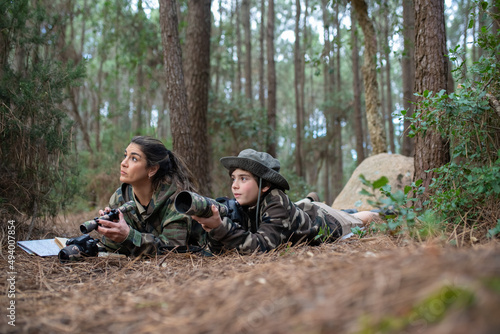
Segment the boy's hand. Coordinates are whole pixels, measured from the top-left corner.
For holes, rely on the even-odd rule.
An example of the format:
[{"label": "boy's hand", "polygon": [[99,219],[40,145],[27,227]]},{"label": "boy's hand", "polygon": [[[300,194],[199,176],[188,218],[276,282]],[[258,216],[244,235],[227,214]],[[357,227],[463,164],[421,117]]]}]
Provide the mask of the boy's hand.
[{"label": "boy's hand", "polygon": [[195,216],[191,216],[193,220],[194,220],[201,224],[202,228],[209,233],[212,229],[216,228],[222,224],[222,220],[220,216],[219,212],[216,206],[212,205],[211,207],[213,215],[212,216],[207,218]]},{"label": "boy's hand", "polygon": [[[109,239],[115,242],[120,243],[126,240],[130,231],[130,227],[124,219],[123,213],[119,211],[119,219],[113,222],[106,220],[99,219],[97,223],[101,225],[97,227],[97,232]],[[104,210],[109,209],[108,207]]]}]

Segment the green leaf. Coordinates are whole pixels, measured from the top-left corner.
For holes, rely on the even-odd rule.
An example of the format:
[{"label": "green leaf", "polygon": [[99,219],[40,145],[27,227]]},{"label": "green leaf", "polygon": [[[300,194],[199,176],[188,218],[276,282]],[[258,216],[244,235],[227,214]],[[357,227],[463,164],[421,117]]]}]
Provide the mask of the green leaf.
[{"label": "green leaf", "polygon": [[363,189],[358,193],[361,195],[368,196],[372,196],[372,194],[365,189]]},{"label": "green leaf", "polygon": [[406,195],[411,191],[412,187],[407,185],[407,186],[404,187],[404,194]]},{"label": "green leaf", "polygon": [[377,180],[373,182],[373,188],[376,189],[380,188],[386,185],[389,181],[387,177],[383,176]]}]

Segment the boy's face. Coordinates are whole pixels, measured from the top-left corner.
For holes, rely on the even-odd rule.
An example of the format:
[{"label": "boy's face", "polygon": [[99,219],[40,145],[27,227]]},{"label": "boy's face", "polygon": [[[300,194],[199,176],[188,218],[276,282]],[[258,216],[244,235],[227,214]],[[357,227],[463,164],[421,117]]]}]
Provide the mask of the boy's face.
[{"label": "boy's face", "polygon": [[[241,169],[237,169],[231,174],[232,184],[231,188],[234,196],[238,203],[243,206],[253,206],[257,204],[259,189],[258,183],[252,173]],[[263,187],[262,192],[267,191],[270,187]]]}]

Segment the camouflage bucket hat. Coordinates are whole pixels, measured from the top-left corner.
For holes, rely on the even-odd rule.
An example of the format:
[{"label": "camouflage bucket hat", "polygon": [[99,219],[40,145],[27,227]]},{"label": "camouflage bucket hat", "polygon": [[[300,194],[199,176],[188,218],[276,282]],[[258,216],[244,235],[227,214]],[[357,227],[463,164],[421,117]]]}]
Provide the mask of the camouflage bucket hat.
[{"label": "camouflage bucket hat", "polygon": [[279,173],[280,169],[280,162],[269,154],[264,152],[258,152],[252,149],[246,149],[241,151],[237,157],[232,156],[220,158],[220,161],[225,168],[229,170],[233,168],[237,168],[245,170],[283,189],[288,190],[290,189],[289,185],[285,178]]}]

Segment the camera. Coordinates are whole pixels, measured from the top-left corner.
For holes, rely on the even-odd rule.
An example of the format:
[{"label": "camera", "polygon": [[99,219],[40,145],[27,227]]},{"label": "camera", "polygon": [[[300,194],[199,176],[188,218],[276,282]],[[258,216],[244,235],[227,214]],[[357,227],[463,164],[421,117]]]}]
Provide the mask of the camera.
[{"label": "camera", "polygon": [[69,239],[66,243],[66,247],[60,250],[58,256],[61,263],[76,261],[80,260],[84,257],[88,257],[97,256],[99,249],[98,245],[99,240],[91,238],[88,234],[84,234],[78,237]]}]

